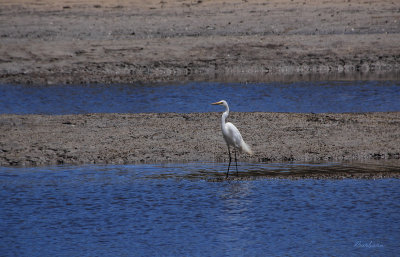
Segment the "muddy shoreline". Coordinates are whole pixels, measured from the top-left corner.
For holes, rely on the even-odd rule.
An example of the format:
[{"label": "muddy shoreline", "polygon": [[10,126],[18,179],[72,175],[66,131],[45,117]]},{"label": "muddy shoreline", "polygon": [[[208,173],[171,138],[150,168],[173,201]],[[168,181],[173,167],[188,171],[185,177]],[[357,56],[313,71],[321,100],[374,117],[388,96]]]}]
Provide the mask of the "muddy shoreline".
[{"label": "muddy shoreline", "polygon": [[65,3],[57,1],[44,0],[38,1],[12,0],[2,2],[0,15],[0,83],[23,84],[77,84],[98,83],[102,84],[193,80],[202,81],[212,80],[241,82],[297,79],[321,76],[325,78],[373,78],[399,79],[400,63],[400,3],[384,0],[376,2],[357,0],[346,1],[296,0],[249,1],[235,0],[196,1],[182,0],[118,1],[102,0],[98,1],[86,0],[82,1],[72,0]]},{"label": "muddy shoreline", "polygon": [[[7,0],[0,4],[0,83],[45,85],[58,84],[82,84],[152,83],[170,81],[223,81],[227,82],[352,79],[400,80],[400,4],[395,1],[368,1],[274,0],[266,2],[259,0],[244,1],[240,0],[191,1],[187,0],[149,1],[72,0],[67,3],[56,1]],[[68,164],[113,164],[175,162],[222,162],[227,160],[225,145],[219,130],[220,113],[198,113],[186,114],[165,113],[161,114],[131,114],[41,115],[0,115],[0,166],[38,166]],[[241,155],[241,160],[250,162],[399,160],[400,156],[400,137],[398,131],[400,123],[400,112],[388,113],[332,114],[244,113],[232,113],[230,118],[238,127],[255,152],[254,156]]]},{"label": "muddy shoreline", "polygon": [[[188,114],[168,113],[126,114],[41,115],[0,115],[0,166],[36,166],[66,164],[115,164],[177,162],[227,162],[226,146],[222,138],[220,128],[220,113],[192,113]],[[255,154],[251,156],[242,154],[239,160],[252,162],[311,161],[352,161],[375,160],[393,160],[400,159],[400,135],[398,131],[400,124],[400,112],[380,113],[315,114],[279,113],[265,113],[261,112],[247,113],[234,113],[228,118],[240,129],[244,139],[252,148]]]},{"label": "muddy shoreline", "polygon": [[[0,118],[0,166],[7,167],[14,166],[19,167],[65,165],[110,164],[174,163],[207,162],[228,162],[228,157],[220,129],[220,112],[183,114],[171,113],[122,114],[41,115],[17,115],[3,114]],[[246,141],[254,151],[254,155],[241,154],[238,161],[263,163],[278,162],[335,162],[364,163],[365,169],[359,170],[331,172],[321,172],[313,169],[306,173],[266,174],[254,174],[240,173],[240,177],[233,176],[229,178],[235,180],[264,178],[297,179],[311,178],[318,179],[332,179],[355,178],[374,179],[394,177],[400,179],[400,137],[398,130],[400,123],[400,112],[382,113],[312,114],[280,113],[233,113],[228,119],[237,125]],[[218,176],[213,181],[224,179],[224,175]],[[369,167],[379,167],[372,171]],[[367,165],[373,161],[373,166]]]}]

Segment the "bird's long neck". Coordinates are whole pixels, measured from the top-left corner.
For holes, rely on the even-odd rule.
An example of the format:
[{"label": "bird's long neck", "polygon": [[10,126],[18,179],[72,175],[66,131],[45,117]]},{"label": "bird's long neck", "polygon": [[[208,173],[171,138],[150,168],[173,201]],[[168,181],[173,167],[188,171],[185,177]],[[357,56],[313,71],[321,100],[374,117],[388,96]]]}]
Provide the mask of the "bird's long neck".
[{"label": "bird's long neck", "polygon": [[228,117],[229,113],[229,106],[226,105],[226,107],[225,105],[226,109],[224,113],[222,114],[221,123],[222,121],[221,125],[223,128],[226,122],[226,118]]}]

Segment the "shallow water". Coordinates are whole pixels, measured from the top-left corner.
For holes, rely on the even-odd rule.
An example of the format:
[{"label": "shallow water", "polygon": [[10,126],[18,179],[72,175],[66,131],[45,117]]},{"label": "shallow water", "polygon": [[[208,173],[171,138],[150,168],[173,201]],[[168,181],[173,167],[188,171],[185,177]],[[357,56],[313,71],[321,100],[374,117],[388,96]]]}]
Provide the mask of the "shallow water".
[{"label": "shallow water", "polygon": [[332,112],[336,113],[349,112],[371,112],[400,111],[400,81],[308,81],[306,82],[241,84],[227,83],[202,83],[194,82],[185,84],[141,85],[98,85],[76,86],[71,85],[35,86],[13,85],[0,85],[0,113],[9,113],[26,114],[30,113],[43,114],[109,113],[173,112],[183,113],[219,111],[221,110],[209,104],[225,98],[230,104],[232,111],[249,112],[255,111],[272,112],[288,112],[317,113]]},{"label": "shallow water", "polygon": [[[208,164],[183,164],[57,167],[25,168],[0,168],[0,232],[2,256],[122,256],[153,256],[157,255],[178,256],[267,256],[275,255],[302,256],[395,256],[398,252],[400,236],[400,184],[398,179],[366,180],[362,179],[326,180],[304,179],[300,180],[270,179],[261,178],[253,180],[210,182],[216,177],[223,177],[226,166],[218,163]],[[252,164],[240,163],[241,176],[253,172],[282,172],[341,169],[352,170],[352,166],[340,164]]]}]

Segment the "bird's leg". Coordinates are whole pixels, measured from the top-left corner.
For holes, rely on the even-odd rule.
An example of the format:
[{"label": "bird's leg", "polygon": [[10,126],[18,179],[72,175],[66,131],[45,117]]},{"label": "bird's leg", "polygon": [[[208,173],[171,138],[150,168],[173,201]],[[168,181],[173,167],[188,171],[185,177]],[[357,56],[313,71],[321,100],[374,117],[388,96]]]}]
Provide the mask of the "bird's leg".
[{"label": "bird's leg", "polygon": [[231,162],[231,157],[230,148],[228,144],[228,148],[229,160],[228,169],[226,174],[226,178],[228,178],[229,171]]},{"label": "bird's leg", "polygon": [[234,151],[235,155],[235,161],[236,165],[237,177],[238,175],[238,171],[237,162],[236,149],[235,147]]}]

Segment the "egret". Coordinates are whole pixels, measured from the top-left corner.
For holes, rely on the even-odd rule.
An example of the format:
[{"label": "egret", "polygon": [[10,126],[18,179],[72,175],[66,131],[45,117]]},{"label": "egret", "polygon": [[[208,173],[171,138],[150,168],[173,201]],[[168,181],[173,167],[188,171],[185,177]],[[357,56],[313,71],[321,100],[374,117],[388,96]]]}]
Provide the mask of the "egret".
[{"label": "egret", "polygon": [[229,113],[229,108],[228,104],[225,100],[221,100],[221,101],[213,103],[211,104],[214,105],[222,105],[226,107],[225,112],[223,112],[221,120],[221,126],[223,137],[226,143],[228,148],[229,160],[228,170],[226,174],[226,177],[228,177],[230,167],[232,159],[231,157],[230,148],[231,145],[234,149],[235,159],[237,175],[238,176],[237,160],[236,151],[238,150],[241,152],[245,152],[251,155],[252,151],[249,146],[245,143],[239,131],[236,127],[236,126],[229,122],[226,122],[226,118],[228,117]]}]

